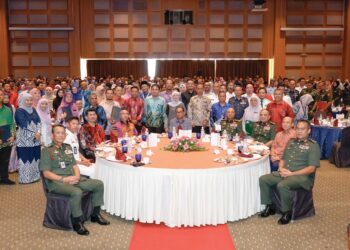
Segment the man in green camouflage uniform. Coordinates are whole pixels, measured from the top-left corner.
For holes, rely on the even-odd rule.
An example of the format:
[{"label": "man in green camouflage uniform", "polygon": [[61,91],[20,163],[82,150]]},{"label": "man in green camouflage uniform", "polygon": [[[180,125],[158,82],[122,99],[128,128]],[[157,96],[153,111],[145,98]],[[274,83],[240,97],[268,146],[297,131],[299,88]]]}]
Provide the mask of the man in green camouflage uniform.
[{"label": "man in green camouflage uniform", "polygon": [[253,133],[252,137],[257,141],[264,143],[265,145],[270,147],[276,135],[276,127],[275,123],[271,122],[270,119],[270,115],[268,110],[264,109],[260,111],[260,117],[258,122],[253,123]]},{"label": "man in green camouflage uniform", "polygon": [[81,206],[82,195],[84,191],[90,191],[92,194],[92,204],[94,208],[91,218],[91,222],[96,222],[101,225],[108,225],[109,223],[100,214],[100,206],[103,205],[103,195],[104,189],[103,182],[99,180],[88,179],[80,176],[80,172],[75,160],[71,146],[63,142],[66,136],[65,129],[62,125],[57,125],[52,128],[53,140],[51,145],[42,149],[40,165],[40,169],[43,173],[49,192],[70,196],[70,201],[69,201],[72,214],[73,229],[80,235],[88,235],[89,231],[85,228],[81,218],[83,214]]},{"label": "man in green camouflage uniform", "polygon": [[301,120],[298,123],[296,128],[297,138],[290,140],[285,150],[282,158],[280,162],[278,171],[260,177],[259,181],[261,196],[261,203],[267,206],[260,215],[262,217],[266,217],[275,214],[275,209],[272,204],[271,193],[271,188],[276,185],[281,199],[281,204],[282,216],[277,223],[282,224],[288,224],[291,219],[291,215],[292,191],[296,189],[302,188],[306,190],[311,190],[314,182],[316,168],[320,167],[320,149],[318,143],[308,138],[311,131],[310,125],[307,121]]},{"label": "man in green camouflage uniform", "polygon": [[235,111],[234,108],[228,108],[228,109],[226,112],[226,119],[221,120],[220,124],[221,126],[221,133],[226,130],[228,136],[231,137],[235,136],[237,134],[239,135],[243,133],[242,126],[242,122],[239,120],[234,119],[235,115]]}]

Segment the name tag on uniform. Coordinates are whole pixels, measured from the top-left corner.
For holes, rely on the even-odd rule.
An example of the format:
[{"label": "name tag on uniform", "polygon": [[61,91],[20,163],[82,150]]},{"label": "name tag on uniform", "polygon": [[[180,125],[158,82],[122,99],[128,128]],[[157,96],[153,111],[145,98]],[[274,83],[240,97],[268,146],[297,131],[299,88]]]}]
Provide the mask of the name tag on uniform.
[{"label": "name tag on uniform", "polygon": [[265,131],[269,131],[270,130],[270,126],[265,126],[264,129]]},{"label": "name tag on uniform", "polygon": [[60,167],[63,169],[67,168],[66,167],[65,162],[60,162]]},{"label": "name tag on uniform", "polygon": [[308,150],[309,148],[309,146],[307,145],[300,145],[299,148],[303,150]]},{"label": "name tag on uniform", "polygon": [[73,147],[73,153],[76,154],[77,154],[77,147]]},{"label": "name tag on uniform", "polygon": [[239,103],[245,105],[247,103],[244,101],[242,101]]}]

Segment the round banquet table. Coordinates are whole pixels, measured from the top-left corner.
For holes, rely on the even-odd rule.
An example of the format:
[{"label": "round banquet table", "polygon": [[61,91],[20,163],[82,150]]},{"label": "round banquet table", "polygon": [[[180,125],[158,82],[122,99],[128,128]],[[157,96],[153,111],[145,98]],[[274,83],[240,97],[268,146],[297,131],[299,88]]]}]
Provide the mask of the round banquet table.
[{"label": "round banquet table", "polygon": [[261,211],[263,207],[260,203],[259,177],[270,172],[269,156],[264,156],[259,159],[231,166],[214,162],[213,159],[221,155],[214,155],[209,143],[204,145],[210,150],[198,152],[171,152],[162,150],[165,143],[163,138],[157,148],[150,148],[155,153],[151,158],[151,164],[140,167],[134,167],[127,163],[113,162],[97,156],[96,163],[96,170],[94,178],[104,181],[104,199],[105,203],[103,207],[108,213],[130,220],[139,221],[145,223],[154,223],[158,224],[162,222],[171,227],[212,225],[223,224],[229,221],[235,221],[249,217]]}]

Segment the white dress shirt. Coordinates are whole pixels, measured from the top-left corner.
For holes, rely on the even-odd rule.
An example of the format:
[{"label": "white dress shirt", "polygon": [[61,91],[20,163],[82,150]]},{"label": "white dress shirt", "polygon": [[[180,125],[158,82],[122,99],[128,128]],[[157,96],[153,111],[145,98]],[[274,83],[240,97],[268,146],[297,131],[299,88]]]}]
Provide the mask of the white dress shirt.
[{"label": "white dress shirt", "polygon": [[[68,129],[66,129],[66,137],[64,143],[71,145],[74,157],[76,161],[81,161],[79,150],[79,144],[77,134],[73,133]],[[95,164],[91,164],[90,166],[86,166],[81,164],[77,164],[79,168],[81,175],[90,176],[88,177],[93,177],[95,172]]]}]

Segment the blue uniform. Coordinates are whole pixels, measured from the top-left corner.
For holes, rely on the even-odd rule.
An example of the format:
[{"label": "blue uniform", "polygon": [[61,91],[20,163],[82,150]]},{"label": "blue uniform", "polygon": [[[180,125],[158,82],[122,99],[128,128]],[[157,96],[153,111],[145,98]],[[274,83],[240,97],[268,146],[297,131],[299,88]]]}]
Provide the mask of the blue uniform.
[{"label": "blue uniform", "polygon": [[229,104],[234,108],[235,112],[235,119],[238,120],[242,119],[245,110],[249,105],[248,99],[244,97],[242,97],[239,99],[236,97],[231,97],[229,100]]}]

